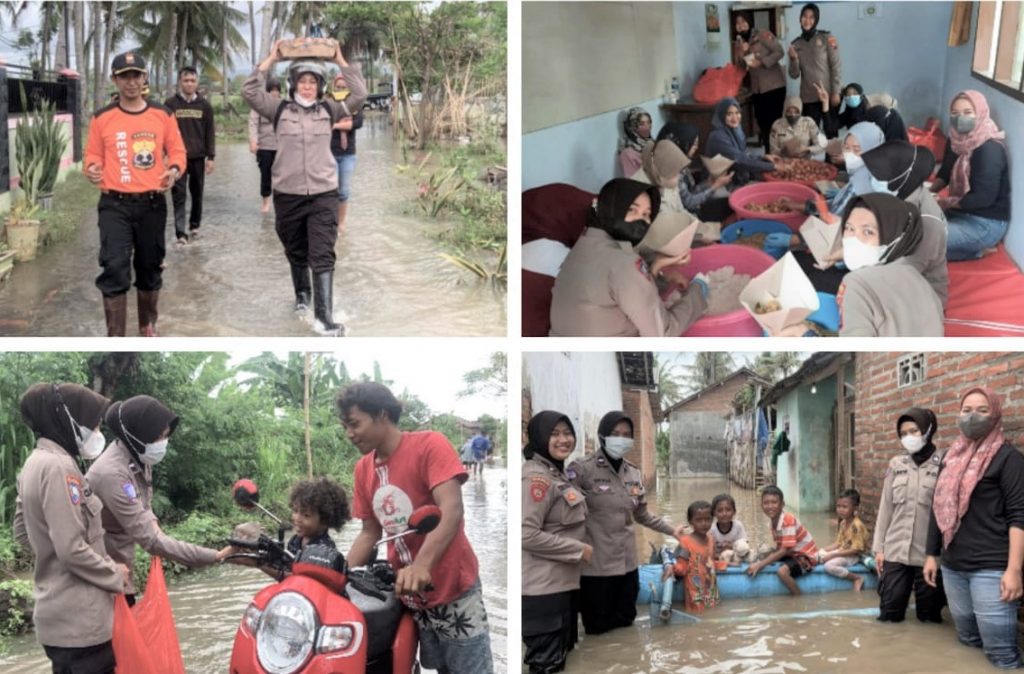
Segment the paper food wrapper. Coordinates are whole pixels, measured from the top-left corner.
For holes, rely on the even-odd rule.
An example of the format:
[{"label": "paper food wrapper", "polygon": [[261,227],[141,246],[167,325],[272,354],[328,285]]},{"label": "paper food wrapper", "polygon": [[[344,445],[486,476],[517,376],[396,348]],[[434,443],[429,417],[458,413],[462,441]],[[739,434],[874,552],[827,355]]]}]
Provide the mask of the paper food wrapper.
[{"label": "paper food wrapper", "polygon": [[[797,324],[819,308],[820,304],[816,291],[790,251],[767,270],[750,281],[740,294],[740,302],[763,328],[770,334],[774,334],[789,326]],[[756,308],[767,303],[778,304],[779,308],[765,313],[757,313]]]},{"label": "paper food wrapper", "polygon": [[280,46],[280,50],[284,59],[292,60],[305,58],[322,59],[331,59],[336,53],[337,40],[329,38],[296,38],[291,40],[284,41]]},{"label": "paper food wrapper", "polygon": [[725,174],[734,163],[734,161],[718,154],[713,157],[702,156],[702,162],[712,178],[717,178]]},{"label": "paper food wrapper", "polygon": [[695,239],[705,243],[720,241],[721,235],[721,222],[699,222],[698,225]]},{"label": "paper food wrapper", "polygon": [[675,257],[681,256],[692,248],[692,243],[700,225],[700,221],[694,218],[693,222],[682,230],[677,236],[672,239],[669,245],[670,247],[665,254]]},{"label": "paper food wrapper", "polygon": [[756,54],[747,53],[743,58],[747,65],[751,66],[757,58]]},{"label": "paper food wrapper", "polygon": [[799,229],[800,233],[815,260],[819,265],[824,266],[827,262],[827,258],[831,257],[842,249],[841,223],[829,224],[815,216],[810,216]]},{"label": "paper food wrapper", "polygon": [[836,138],[829,141],[826,145],[825,152],[826,150],[826,155],[840,155],[842,152],[842,140]]}]

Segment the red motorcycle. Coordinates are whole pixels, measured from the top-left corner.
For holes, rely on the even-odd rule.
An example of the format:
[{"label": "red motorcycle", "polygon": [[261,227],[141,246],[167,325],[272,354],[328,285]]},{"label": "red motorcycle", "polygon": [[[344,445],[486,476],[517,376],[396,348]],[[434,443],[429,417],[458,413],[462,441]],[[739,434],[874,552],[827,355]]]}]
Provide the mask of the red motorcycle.
[{"label": "red motorcycle", "polygon": [[[230,544],[248,551],[228,557],[250,559],[259,567],[276,569],[284,579],[261,590],[248,605],[236,634],[230,664],[230,674],[404,674],[420,671],[417,659],[418,631],[411,614],[394,593],[395,571],[386,561],[373,561],[366,568],[348,569],[342,554],[330,546],[307,545],[297,557],[288,551],[284,539],[288,525],[258,503],[259,491],[251,480],[239,480],[234,487],[234,501],[247,510],[258,508],[279,524],[277,540],[261,534],[257,540],[230,539]],[[429,533],[440,523],[441,511],[435,506],[423,506],[410,514],[407,531],[379,540],[377,545],[409,535]]]}]

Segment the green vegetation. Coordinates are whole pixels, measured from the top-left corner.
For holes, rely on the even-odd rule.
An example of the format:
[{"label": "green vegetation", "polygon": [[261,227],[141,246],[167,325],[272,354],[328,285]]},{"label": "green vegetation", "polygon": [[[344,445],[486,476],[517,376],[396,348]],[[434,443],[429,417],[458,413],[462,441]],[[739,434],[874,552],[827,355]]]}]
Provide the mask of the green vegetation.
[{"label": "green vegetation", "polygon": [[99,197],[98,189],[86,179],[80,170],[71,170],[65,175],[65,179],[57,184],[54,190],[53,209],[38,213],[39,219],[48,226],[48,243],[62,242],[71,239],[86,217],[89,210],[95,208]]},{"label": "green vegetation", "polygon": [[[15,636],[27,632],[31,627],[32,582],[28,580],[7,580],[0,583],[0,637]],[[5,647],[4,642],[0,640],[0,654],[4,653]]]}]

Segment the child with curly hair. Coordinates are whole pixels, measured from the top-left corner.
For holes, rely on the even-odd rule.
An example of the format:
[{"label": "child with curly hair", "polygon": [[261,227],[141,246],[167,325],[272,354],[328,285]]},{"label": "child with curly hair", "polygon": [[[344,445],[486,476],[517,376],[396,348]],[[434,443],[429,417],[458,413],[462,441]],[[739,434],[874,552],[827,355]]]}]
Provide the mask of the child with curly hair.
[{"label": "child with curly hair", "polygon": [[343,487],[329,478],[321,477],[316,479],[302,480],[293,486],[289,499],[289,505],[292,511],[291,521],[295,533],[287,543],[288,552],[298,555],[305,546],[313,544],[327,545],[332,548],[336,547],[328,532],[329,529],[339,530],[350,518],[348,499]]}]

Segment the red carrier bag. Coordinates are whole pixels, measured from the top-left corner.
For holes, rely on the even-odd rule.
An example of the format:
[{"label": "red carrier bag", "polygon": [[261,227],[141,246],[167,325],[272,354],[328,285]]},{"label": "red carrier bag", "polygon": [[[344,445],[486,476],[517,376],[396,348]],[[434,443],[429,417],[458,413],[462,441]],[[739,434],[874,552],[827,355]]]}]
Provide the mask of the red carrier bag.
[{"label": "red carrier bag", "polygon": [[695,102],[702,104],[714,104],[726,97],[736,97],[739,93],[742,82],[746,72],[731,63],[723,67],[706,69],[694,86],[693,95]]},{"label": "red carrier bag", "polygon": [[947,140],[945,134],[942,132],[939,120],[934,117],[930,117],[927,121],[924,129],[914,127],[910,127],[907,132],[910,143],[927,148],[932,152],[936,159],[937,165],[941,165],[943,158]]},{"label": "red carrier bag", "polygon": [[129,608],[123,594],[116,598],[112,641],[117,663],[116,674],[185,674],[184,667],[160,557],[153,557],[144,597],[133,607]]}]

